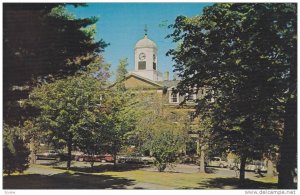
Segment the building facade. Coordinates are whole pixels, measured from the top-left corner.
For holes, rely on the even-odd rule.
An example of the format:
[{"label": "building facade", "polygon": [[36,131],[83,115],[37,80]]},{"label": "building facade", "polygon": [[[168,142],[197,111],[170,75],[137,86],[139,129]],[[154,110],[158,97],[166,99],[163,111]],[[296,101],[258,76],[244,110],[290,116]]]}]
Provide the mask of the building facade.
[{"label": "building facade", "polygon": [[[165,113],[171,113],[176,118],[183,115],[186,117],[186,121],[189,121],[187,127],[190,132],[191,142],[195,143],[194,148],[195,153],[199,155],[199,141],[198,134],[192,132],[197,132],[197,128],[198,126],[196,120],[192,120],[191,114],[195,111],[196,99],[201,99],[206,93],[205,89],[201,89],[196,93],[181,95],[175,92],[178,84],[181,81],[177,78],[170,79],[169,72],[165,72],[163,75],[159,70],[159,59],[157,58],[158,48],[154,41],[152,41],[148,36],[146,32],[142,39],[138,40],[134,48],[134,70],[128,73],[123,81],[123,83],[126,89],[141,91],[149,93],[156,93],[160,98],[162,102],[163,108]],[[186,153],[185,148],[182,152]]]},{"label": "building facade", "polygon": [[[157,58],[158,48],[155,42],[150,39],[146,32],[142,39],[138,40],[134,48],[134,62],[135,66],[134,70],[129,72],[123,82],[126,88],[130,89],[149,90],[156,90],[158,94],[161,94],[162,98],[163,104],[169,106],[178,107],[192,108],[195,104],[195,100],[200,97],[205,95],[205,90],[199,90],[198,93],[189,94],[185,94],[184,96],[179,95],[179,93],[173,93],[179,82],[178,78],[170,79],[169,72],[165,72],[163,75],[159,70],[159,59]],[[182,104],[184,101],[184,105]]]}]

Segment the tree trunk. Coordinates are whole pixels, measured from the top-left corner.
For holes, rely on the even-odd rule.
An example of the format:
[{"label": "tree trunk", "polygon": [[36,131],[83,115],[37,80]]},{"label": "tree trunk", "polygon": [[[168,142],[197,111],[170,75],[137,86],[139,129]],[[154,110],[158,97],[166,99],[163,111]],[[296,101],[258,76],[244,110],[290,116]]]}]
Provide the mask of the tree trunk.
[{"label": "tree trunk", "polygon": [[72,154],[71,156],[72,146],[72,141],[71,137],[68,141],[67,146],[68,153],[67,154],[68,157],[67,160],[68,158],[67,163],[67,169],[69,170],[71,166]]},{"label": "tree trunk", "polygon": [[113,164],[114,169],[118,168],[117,167],[117,154],[116,145],[116,141],[114,141],[113,152],[114,161],[113,159],[114,166]]},{"label": "tree trunk", "polygon": [[33,139],[31,139],[30,142],[30,164],[36,164],[36,160],[35,149],[35,145]]},{"label": "tree trunk", "polygon": [[267,160],[267,176],[270,177],[274,176],[274,168],[272,160],[268,159]]},{"label": "tree trunk", "polygon": [[239,186],[243,186],[245,181],[245,169],[247,157],[245,154],[241,154],[240,170],[239,185]]},{"label": "tree trunk", "polygon": [[117,166],[117,155],[115,151],[114,152],[113,157],[114,157],[113,161],[114,165],[113,166],[115,170]]},{"label": "tree trunk", "polygon": [[205,173],[205,157],[204,146],[200,146],[200,163],[199,172],[204,173]]},{"label": "tree trunk", "polygon": [[294,184],[293,179],[294,168],[296,167],[297,159],[296,161],[297,151],[297,106],[296,97],[290,97],[287,101],[286,106],[285,113],[283,138],[280,149],[280,160],[278,168],[279,173],[278,180],[278,188],[281,189],[292,189],[296,187]]},{"label": "tree trunk", "polygon": [[90,163],[91,167],[92,170],[94,166],[94,161],[93,159]]}]

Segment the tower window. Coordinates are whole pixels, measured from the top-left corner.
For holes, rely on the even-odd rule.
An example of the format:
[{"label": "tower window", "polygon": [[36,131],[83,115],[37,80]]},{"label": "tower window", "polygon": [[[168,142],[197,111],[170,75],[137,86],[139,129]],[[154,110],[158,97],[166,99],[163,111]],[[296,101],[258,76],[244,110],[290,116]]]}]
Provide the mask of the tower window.
[{"label": "tower window", "polygon": [[139,61],[138,64],[138,69],[141,70],[145,70],[146,68],[146,61]]},{"label": "tower window", "polygon": [[156,70],[156,64],[157,63],[153,62],[153,69]]}]

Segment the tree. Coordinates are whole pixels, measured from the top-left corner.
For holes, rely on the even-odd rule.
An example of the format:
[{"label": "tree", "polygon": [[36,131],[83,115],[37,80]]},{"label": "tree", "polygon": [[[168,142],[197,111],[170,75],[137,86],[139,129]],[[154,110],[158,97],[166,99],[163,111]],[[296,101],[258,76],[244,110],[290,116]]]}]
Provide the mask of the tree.
[{"label": "tree", "polygon": [[44,132],[40,131],[40,130],[36,124],[34,119],[30,120],[26,120],[24,123],[22,129],[21,127],[25,140],[23,140],[27,143],[29,143],[30,157],[30,162],[31,164],[35,164],[36,162],[36,154],[37,154],[40,147],[40,144],[43,143]]},{"label": "tree", "polygon": [[117,84],[106,92],[103,97],[104,101],[103,102],[104,110],[105,108],[106,117],[103,122],[105,130],[104,138],[108,152],[112,154],[114,158],[114,167],[116,167],[117,154],[124,145],[126,141],[126,134],[131,131],[135,128],[136,116],[137,111],[135,108],[136,101],[135,94],[130,91],[125,89],[121,83],[117,82]]},{"label": "tree", "polygon": [[[52,83],[42,85],[34,89],[30,95],[30,104],[40,110],[40,115],[37,121],[41,130],[47,131],[47,134],[52,141],[68,145],[67,146],[68,152],[68,159],[67,168],[70,169],[71,155],[72,148],[76,142],[82,141],[80,137],[89,135],[93,136],[93,131],[101,121],[101,110],[99,106],[101,94],[104,86],[104,80],[99,80],[99,76],[96,78],[94,73],[88,72],[77,76],[55,81]],[[104,71],[101,68],[98,63],[98,72]],[[85,134],[83,133],[89,131]]]},{"label": "tree", "polygon": [[[296,35],[296,4],[216,4],[203,10],[203,15],[190,18],[178,16],[173,26],[174,32],[168,36],[173,38],[174,42],[180,43],[177,49],[169,50],[168,55],[172,55],[176,64],[175,69],[183,79],[178,86],[180,92],[184,94],[192,87],[198,88],[205,87],[210,89],[204,100],[199,102],[198,111],[211,113],[214,130],[218,132],[229,141],[231,146],[240,156],[241,161],[240,180],[242,185],[244,178],[244,168],[247,158],[253,156],[256,151],[264,152],[274,149],[274,145],[279,143],[278,139],[284,123],[283,139],[281,143],[281,165],[279,179],[279,188],[292,188],[292,165],[296,158],[296,86],[296,44],[297,40]],[[207,101],[214,97],[215,101]]]},{"label": "tree", "polygon": [[[98,41],[94,40],[92,25],[98,20],[94,17],[90,18],[77,19],[65,10],[66,4],[38,3],[5,3],[3,7],[3,71],[4,117],[4,121],[10,124],[17,125],[21,122],[25,121],[28,115],[33,114],[25,110],[21,109],[17,101],[27,98],[32,88],[37,83],[46,81],[51,82],[56,79],[60,79],[74,74],[79,70],[85,69],[87,66],[107,45],[103,40]],[[72,4],[78,6],[81,4]]]},{"label": "tree", "polygon": [[16,172],[20,172],[21,173],[29,167],[29,154],[30,154],[29,150],[24,142],[20,137],[19,133],[20,129],[10,127],[6,125],[4,126],[3,147],[3,172],[9,175],[12,173]]},{"label": "tree", "polygon": [[177,155],[184,144],[184,138],[181,134],[181,133],[177,131],[177,126],[168,122],[167,124],[165,120],[157,119],[157,120],[153,122],[156,123],[152,125],[158,126],[154,129],[148,129],[152,132],[151,133],[146,141],[145,139],[144,147],[149,150],[150,150],[155,159],[154,163],[157,168],[159,172],[163,172],[166,168],[168,164],[169,166],[177,160],[176,154]]},{"label": "tree", "polygon": [[131,133],[131,135],[134,139],[133,144],[141,151],[149,151],[150,155],[154,156],[155,160],[154,164],[160,172],[164,171],[169,164],[171,166],[177,159],[178,155],[182,153],[185,147],[185,144],[188,138],[187,125],[187,113],[176,109],[171,109],[165,108],[163,104],[162,97],[154,91],[144,92],[136,90],[136,96],[137,104],[135,108],[137,112],[136,116],[137,120],[135,128]]},{"label": "tree", "polygon": [[[207,114],[203,114],[199,113],[197,118],[194,117],[198,115],[195,113],[191,113],[190,118],[190,120],[193,120],[197,122],[194,128],[191,128],[191,133],[196,134],[197,134],[197,153],[199,157],[199,172],[201,172],[205,173],[205,161],[207,158],[209,153],[213,151],[216,152],[220,153],[224,152],[221,150],[221,148],[217,148],[215,147],[216,143],[220,143],[217,139],[217,132],[214,132],[213,130],[211,118]],[[222,138],[222,143],[221,145],[222,149],[226,151],[226,144]],[[217,155],[213,155],[212,157],[216,156]]]},{"label": "tree", "polygon": [[105,140],[106,130],[103,124],[104,117],[102,112],[96,112],[98,113],[93,113],[94,116],[90,117],[87,117],[85,121],[82,122],[85,124],[82,124],[81,128],[79,128],[75,136],[74,137],[74,145],[76,145],[84,154],[88,154],[89,156],[89,162],[92,168],[93,168],[95,160],[95,155],[99,155],[109,150],[105,147],[106,145],[106,138]]},{"label": "tree", "polygon": [[122,81],[125,77],[128,72],[127,69],[128,63],[128,59],[126,58],[124,58],[120,60],[119,63],[116,74],[116,79],[117,83],[118,81]]}]

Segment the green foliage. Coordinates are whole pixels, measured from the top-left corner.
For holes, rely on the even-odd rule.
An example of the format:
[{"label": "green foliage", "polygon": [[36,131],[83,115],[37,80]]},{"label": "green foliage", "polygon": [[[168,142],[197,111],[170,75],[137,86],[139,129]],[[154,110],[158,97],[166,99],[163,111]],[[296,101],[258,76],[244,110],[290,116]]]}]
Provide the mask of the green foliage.
[{"label": "green foliage", "polygon": [[141,92],[137,91],[136,94],[136,99],[138,103],[136,106],[137,113],[136,115],[137,119],[136,126],[133,132],[131,132],[131,138],[133,142],[137,146],[139,150],[144,151],[150,151],[150,154],[156,158],[155,163],[159,171],[164,171],[167,166],[175,162],[177,156],[183,148],[188,136],[186,126],[186,113],[182,113],[176,110],[169,110],[163,107],[161,96],[155,92]]},{"label": "green foliage", "polygon": [[[95,17],[89,18],[77,19],[72,14],[67,12],[65,8],[66,4],[28,3],[6,3],[3,7],[3,68],[4,119],[7,123],[17,125],[19,121],[25,121],[32,112],[20,108],[17,102],[18,100],[27,98],[33,86],[44,81],[51,82],[56,79],[60,79],[74,74],[80,70],[86,69],[87,65],[94,61],[98,54],[103,51],[107,44],[102,40],[94,40],[94,25],[97,20]],[[76,8],[79,4],[73,4]]]},{"label": "green foliage", "polygon": [[[74,77],[70,77],[37,87],[32,92],[30,96],[30,104],[40,110],[40,115],[37,120],[40,129],[46,132],[47,136],[55,143],[67,144],[69,151],[69,157],[72,146],[78,145],[81,149],[85,150],[89,153],[98,151],[91,151],[91,145],[95,145],[99,143],[98,135],[99,127],[102,121],[102,113],[99,107],[101,94],[103,93],[103,89],[104,81],[98,79],[102,77],[94,77],[93,72],[87,72],[89,73],[79,75]],[[98,64],[100,69],[101,64]]]},{"label": "green foliage", "polygon": [[159,131],[152,132],[152,134],[146,142],[145,141],[144,147],[150,150],[155,158],[155,162],[154,163],[156,167],[157,167],[159,172],[163,172],[167,166],[176,161],[176,156],[181,148],[184,142],[183,138],[180,133],[174,131],[170,125],[168,130],[166,127],[161,127]]},{"label": "green foliage", "polygon": [[21,173],[29,167],[29,156],[30,152],[23,140],[20,137],[20,135],[18,135],[20,130],[18,128],[14,127],[13,128],[8,126],[9,125],[4,125],[3,140],[3,172],[9,175],[15,172],[19,172]]},{"label": "green foliage", "polygon": [[70,20],[75,20],[76,16],[75,18],[75,15],[67,11],[64,5],[59,5],[51,9],[50,13],[48,15],[52,17],[59,18],[61,18],[66,19],[66,18]]},{"label": "green foliage", "polygon": [[112,88],[104,94],[103,99],[103,104],[105,112],[105,118],[102,124],[104,125],[105,129],[105,136],[104,140],[109,153],[113,154],[115,158],[122,147],[126,142],[126,134],[131,131],[135,128],[137,111],[135,108],[136,101],[135,96],[131,91],[125,89],[118,84]]},{"label": "green foliage", "polygon": [[128,59],[126,58],[124,58],[120,60],[119,63],[116,73],[116,79],[117,83],[118,81],[122,81],[125,77],[128,72],[127,69],[128,63]]},{"label": "green foliage", "polygon": [[[254,156],[257,151],[264,152],[274,149],[274,145],[278,145],[283,123],[291,124],[290,128],[285,128],[284,132],[295,149],[288,151],[284,145],[282,154],[288,154],[290,161],[284,165],[290,168],[291,161],[295,160],[296,148],[295,139],[296,123],[294,119],[296,115],[296,109],[289,110],[287,106],[293,104],[296,93],[296,81],[297,41],[296,34],[297,30],[296,4],[283,3],[275,4],[264,3],[256,4],[218,4],[205,8],[202,15],[190,18],[178,16],[173,26],[174,32],[168,36],[175,42],[180,43],[178,48],[170,50],[167,54],[172,56],[176,64],[175,69],[183,79],[178,87],[181,94],[185,94],[189,87],[209,87],[210,91],[199,103],[197,107],[198,113],[208,113],[213,120],[213,130],[228,141],[232,150],[246,158]],[[289,119],[285,116],[284,112],[289,113]],[[213,96],[215,102],[208,102]]]}]

